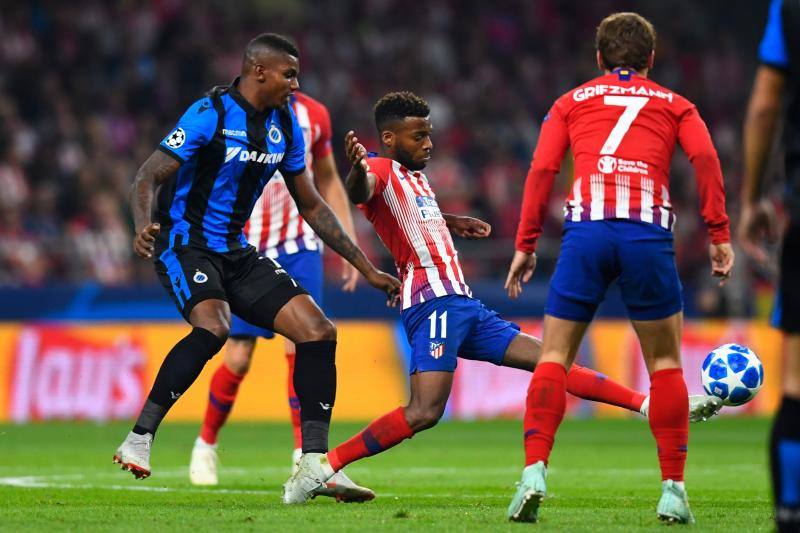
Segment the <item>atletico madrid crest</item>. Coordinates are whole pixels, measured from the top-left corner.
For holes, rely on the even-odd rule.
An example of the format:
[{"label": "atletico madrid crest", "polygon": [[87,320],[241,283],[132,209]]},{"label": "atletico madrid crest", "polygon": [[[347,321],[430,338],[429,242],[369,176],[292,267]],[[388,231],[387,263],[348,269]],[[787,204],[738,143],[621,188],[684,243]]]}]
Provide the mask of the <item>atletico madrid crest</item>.
[{"label": "atletico madrid crest", "polygon": [[435,359],[439,359],[444,353],[444,342],[436,342],[430,341],[430,349],[429,351],[431,356]]}]

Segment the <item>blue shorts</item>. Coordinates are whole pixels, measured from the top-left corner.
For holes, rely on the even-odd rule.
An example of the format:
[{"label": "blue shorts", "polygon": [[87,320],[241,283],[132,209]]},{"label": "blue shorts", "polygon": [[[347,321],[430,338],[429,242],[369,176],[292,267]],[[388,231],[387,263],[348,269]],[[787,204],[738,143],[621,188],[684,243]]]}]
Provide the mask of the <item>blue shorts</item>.
[{"label": "blue shorts", "polygon": [[[303,250],[293,254],[278,256],[276,260],[298,284],[306,290],[318,305],[322,306],[323,268],[322,256],[319,251],[311,250]],[[233,314],[230,332],[230,337],[262,337],[270,340],[276,335],[273,331],[255,326]]]},{"label": "blue shorts", "polygon": [[449,295],[423,302],[403,311],[401,315],[407,338],[411,346],[411,354],[409,364],[409,373],[432,371],[454,371],[457,365],[457,357],[475,360],[487,361],[497,365],[501,364],[508,346],[519,333],[519,326],[503,319],[495,312],[485,307],[479,300],[459,295]]},{"label": "blue shorts", "polygon": [[572,321],[587,322],[591,321],[610,284],[616,279],[630,318],[634,320],[657,320],[673,315],[683,309],[682,290],[676,267],[672,232],[655,225],[626,219],[596,220],[595,221],[565,222],[561,250],[548,292],[545,314]]}]

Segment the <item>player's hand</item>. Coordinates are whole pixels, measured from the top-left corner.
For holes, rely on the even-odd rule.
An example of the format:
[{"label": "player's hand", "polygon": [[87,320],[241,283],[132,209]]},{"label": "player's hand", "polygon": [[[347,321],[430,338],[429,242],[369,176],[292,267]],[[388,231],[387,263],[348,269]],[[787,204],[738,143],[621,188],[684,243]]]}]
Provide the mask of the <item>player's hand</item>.
[{"label": "player's hand", "polygon": [[778,229],[777,218],[774,208],[770,202],[766,201],[746,203],[742,206],[739,223],[737,230],[737,235],[740,244],[745,253],[749,256],[760,266],[767,266],[770,262],[770,255],[762,244],[764,239],[769,243],[775,243],[778,238]]},{"label": "player's hand", "polygon": [[520,251],[516,251],[512,261],[504,287],[507,291],[508,295],[511,299],[516,299],[522,292],[522,283],[527,283],[531,278],[534,272],[536,265],[536,253],[530,254]]},{"label": "player's hand", "polygon": [[711,244],[709,248],[709,254],[711,262],[711,272],[712,276],[720,278],[719,287],[724,286],[730,276],[734,263],[735,254],[730,243],[723,243],[719,244]]},{"label": "player's hand", "polygon": [[368,168],[368,165],[366,160],[368,153],[364,146],[359,142],[353,130],[347,132],[345,139],[345,152],[353,167],[367,172]]},{"label": "player's hand", "polygon": [[470,239],[476,239],[487,238],[491,232],[491,225],[479,219],[466,216],[457,216],[448,221],[448,228],[459,237]]},{"label": "player's hand", "polygon": [[135,253],[139,256],[145,258],[152,258],[154,251],[154,246],[155,238],[160,232],[160,223],[152,223],[137,231],[133,241],[133,248]]},{"label": "player's hand", "polygon": [[400,281],[398,279],[391,275],[376,269],[373,269],[366,277],[368,282],[374,287],[384,292],[387,296],[387,306],[391,307],[395,307],[399,301],[399,293],[401,285]]},{"label": "player's hand", "polygon": [[342,271],[342,278],[343,284],[341,289],[345,292],[354,292],[357,285],[360,274],[358,270],[355,267],[345,260],[343,260]]}]

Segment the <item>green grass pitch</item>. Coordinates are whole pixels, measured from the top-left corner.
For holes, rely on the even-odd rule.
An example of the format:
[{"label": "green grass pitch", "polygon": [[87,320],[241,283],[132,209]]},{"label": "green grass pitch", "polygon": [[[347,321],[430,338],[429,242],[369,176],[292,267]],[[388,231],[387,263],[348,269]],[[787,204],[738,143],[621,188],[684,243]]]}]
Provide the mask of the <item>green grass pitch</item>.
[{"label": "green grass pitch", "polygon": [[[320,497],[304,506],[287,507],[280,503],[280,489],[289,471],[290,431],[287,425],[234,423],[224,429],[221,440],[221,486],[204,490],[189,485],[187,464],[197,425],[164,424],[152,449],[153,477],[140,482],[111,463],[113,452],[128,430],[128,424],[95,425],[90,423],[0,426],[0,530],[36,530],[239,531],[246,530],[333,531],[420,530],[455,531],[493,530],[520,531],[531,528],[544,531],[641,531],[661,529],[654,512],[661,491],[654,443],[644,420],[624,420],[566,420],[558,435],[548,480],[548,493],[537,524],[508,524],[504,515],[522,464],[521,423],[514,421],[478,422],[446,422],[385,453],[349,466],[348,473],[357,481],[374,489],[379,497],[366,504],[338,504]],[[696,520],[695,531],[771,531],[771,507],[768,487],[766,443],[769,424],[767,420],[728,418],[692,425],[686,483]],[[362,426],[358,424],[336,424],[330,440],[337,444]]]}]

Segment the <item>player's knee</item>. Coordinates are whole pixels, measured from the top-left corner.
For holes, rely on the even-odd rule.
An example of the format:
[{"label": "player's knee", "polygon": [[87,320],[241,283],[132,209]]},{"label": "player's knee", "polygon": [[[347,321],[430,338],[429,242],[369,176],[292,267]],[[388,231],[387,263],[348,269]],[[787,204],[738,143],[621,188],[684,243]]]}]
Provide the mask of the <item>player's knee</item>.
[{"label": "player's knee", "polygon": [[405,415],[410,426],[414,432],[422,431],[431,428],[436,425],[441,418],[444,412],[444,404],[440,405],[417,406],[409,405],[405,410]]},{"label": "player's knee", "polygon": [[308,326],[309,328],[308,334],[313,341],[335,341],[337,338],[337,330],[333,322],[323,315]]},{"label": "player's knee", "polygon": [[228,348],[225,354],[225,365],[233,372],[238,375],[245,375],[249,370],[252,359],[252,354],[255,344],[255,339],[249,338],[231,338],[228,343]]}]

